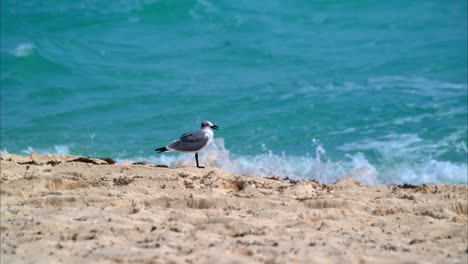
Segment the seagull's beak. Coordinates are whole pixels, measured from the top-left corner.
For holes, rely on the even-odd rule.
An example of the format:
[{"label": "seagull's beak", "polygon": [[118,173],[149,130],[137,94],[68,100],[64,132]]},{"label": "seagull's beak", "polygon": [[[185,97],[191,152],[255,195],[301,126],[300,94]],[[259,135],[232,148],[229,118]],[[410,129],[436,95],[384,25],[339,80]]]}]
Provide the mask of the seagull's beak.
[{"label": "seagull's beak", "polygon": [[214,125],[210,127],[213,128],[211,129],[218,130],[219,127],[216,125]]}]

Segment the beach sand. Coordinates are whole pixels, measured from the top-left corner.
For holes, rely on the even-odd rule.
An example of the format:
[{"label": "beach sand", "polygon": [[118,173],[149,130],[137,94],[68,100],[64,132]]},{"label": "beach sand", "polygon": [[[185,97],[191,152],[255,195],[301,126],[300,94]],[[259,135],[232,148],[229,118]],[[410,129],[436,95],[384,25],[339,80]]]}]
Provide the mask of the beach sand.
[{"label": "beach sand", "polygon": [[382,186],[364,186],[350,179],[325,186],[315,181],[297,181],[236,175],[216,168],[199,169],[194,167],[171,169],[148,164],[128,162],[113,164],[111,160],[93,159],[62,155],[38,155],[33,153],[27,157],[1,153],[1,263],[467,263],[468,253],[468,187],[464,185]]}]

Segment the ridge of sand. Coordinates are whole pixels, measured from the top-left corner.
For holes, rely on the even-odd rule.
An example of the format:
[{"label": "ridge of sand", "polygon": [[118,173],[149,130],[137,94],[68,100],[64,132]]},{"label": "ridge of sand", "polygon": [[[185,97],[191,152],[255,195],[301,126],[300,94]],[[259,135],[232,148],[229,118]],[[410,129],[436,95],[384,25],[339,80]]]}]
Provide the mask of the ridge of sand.
[{"label": "ridge of sand", "polygon": [[38,155],[34,153],[28,156],[1,154],[1,222],[1,263],[269,263],[467,263],[468,251],[468,189],[466,185],[376,186],[363,186],[351,180],[346,180],[325,186],[315,181],[298,181],[261,178],[237,175],[215,168],[198,169],[191,167],[172,169],[159,167],[149,164],[128,162],[113,164],[112,160],[96,159],[63,155]]}]

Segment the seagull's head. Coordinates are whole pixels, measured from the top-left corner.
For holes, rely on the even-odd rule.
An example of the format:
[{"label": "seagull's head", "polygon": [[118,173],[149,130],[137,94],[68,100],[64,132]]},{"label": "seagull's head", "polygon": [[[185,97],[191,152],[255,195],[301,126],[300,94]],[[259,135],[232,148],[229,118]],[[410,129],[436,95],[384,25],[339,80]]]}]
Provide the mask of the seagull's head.
[{"label": "seagull's head", "polygon": [[215,129],[213,130],[218,130],[218,126],[213,124],[209,121],[203,121],[201,124],[201,129],[208,128]]}]

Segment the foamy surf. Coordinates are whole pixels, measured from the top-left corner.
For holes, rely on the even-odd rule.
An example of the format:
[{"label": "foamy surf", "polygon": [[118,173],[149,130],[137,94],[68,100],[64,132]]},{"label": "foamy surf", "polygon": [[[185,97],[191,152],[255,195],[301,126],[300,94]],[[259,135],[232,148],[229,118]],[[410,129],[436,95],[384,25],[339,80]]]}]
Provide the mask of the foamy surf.
[{"label": "foamy surf", "polygon": [[[386,147],[382,142],[359,144],[355,143],[347,145],[341,149],[349,149],[349,153],[341,160],[335,160],[327,156],[327,150],[316,140],[311,140],[315,151],[313,155],[295,156],[284,153],[276,154],[263,145],[261,154],[253,155],[239,155],[231,153],[225,146],[224,138],[216,138],[210,146],[200,153],[200,159],[201,165],[220,168],[236,174],[251,176],[289,178],[294,180],[311,179],[317,180],[322,183],[333,183],[345,179],[352,179],[366,185],[381,184],[463,184],[468,184],[467,164],[436,160],[431,158],[415,160],[410,158],[409,151],[393,152],[389,150],[383,150],[387,159],[380,163],[372,162],[361,152],[351,152],[358,146],[365,150],[373,145],[382,149],[389,147],[395,151],[399,149],[392,143]],[[169,166],[171,168],[195,166],[193,155],[169,153],[159,155],[126,157],[122,155],[112,156],[117,162],[132,161],[142,161]],[[36,149],[29,147],[20,152],[27,155],[33,151],[39,154],[80,154],[73,151],[73,145],[55,145],[49,149]],[[409,147],[407,142],[418,142],[415,138],[408,136],[408,141],[400,143],[399,147]],[[0,153],[9,153],[5,147]],[[398,160],[393,157],[400,157]]]},{"label": "foamy surf", "polygon": [[32,54],[34,50],[35,46],[33,44],[29,43],[20,43],[22,44],[18,44],[14,49],[12,53],[17,57],[26,57]]},{"label": "foamy surf", "polygon": [[[413,162],[389,164],[372,164],[363,153],[347,154],[344,160],[333,160],[326,156],[325,148],[319,144],[315,144],[315,155],[297,156],[291,156],[284,153],[278,155],[267,149],[262,154],[245,156],[232,154],[225,147],[223,138],[217,138],[207,149],[200,153],[200,160],[203,165],[221,168],[236,174],[265,177],[276,176],[282,178],[286,177],[297,180],[302,179],[314,179],[324,183],[333,183],[343,179],[352,179],[364,184],[422,184],[455,183],[467,184],[467,168],[466,164],[444,161],[430,160],[420,163]],[[141,157],[136,157],[131,160],[146,161],[153,163],[167,165],[172,168],[187,166],[194,166],[193,155],[168,154],[159,156]]]}]

